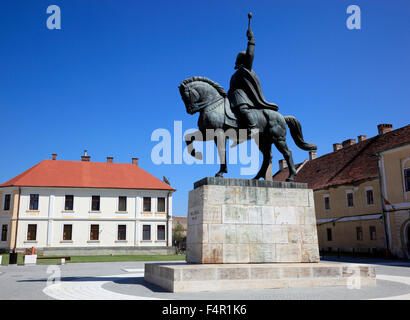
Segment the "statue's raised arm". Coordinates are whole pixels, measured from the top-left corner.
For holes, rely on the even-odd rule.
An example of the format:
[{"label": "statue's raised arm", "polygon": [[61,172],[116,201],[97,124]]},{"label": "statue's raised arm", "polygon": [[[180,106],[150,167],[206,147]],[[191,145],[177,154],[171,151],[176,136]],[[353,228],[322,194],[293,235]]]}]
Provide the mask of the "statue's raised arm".
[{"label": "statue's raised arm", "polygon": [[244,64],[244,67],[251,71],[252,68],[254,58],[255,44],[255,42],[254,35],[251,29],[251,24],[252,12],[248,14],[249,21],[247,33],[248,42]]}]

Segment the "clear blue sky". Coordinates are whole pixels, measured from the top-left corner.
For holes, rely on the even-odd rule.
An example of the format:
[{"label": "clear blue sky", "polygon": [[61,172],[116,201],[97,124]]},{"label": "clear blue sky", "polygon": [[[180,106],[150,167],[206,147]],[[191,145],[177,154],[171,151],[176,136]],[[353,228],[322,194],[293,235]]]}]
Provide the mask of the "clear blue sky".
[{"label": "clear blue sky", "polygon": [[[0,81],[1,135],[0,181],[4,182],[56,152],[61,160],[79,160],[84,149],[88,149],[93,161],[105,161],[105,156],[114,156],[114,162],[130,162],[132,157],[139,157],[141,167],[159,178],[166,176],[178,191],[174,194],[174,215],[187,214],[187,195],[194,182],[217,171],[219,165],[154,165],[151,160],[151,150],[156,143],[151,141],[151,133],[158,128],[173,130],[173,120],[182,120],[184,130],[196,127],[197,117],[186,114],[177,86],[185,78],[196,75],[209,77],[228,89],[236,54],[246,48],[247,12],[253,11],[252,25],[256,40],[254,68],[260,79],[265,97],[279,105],[281,114],[296,116],[302,124],[306,141],[317,143],[319,156],[332,151],[332,144],[364,134],[370,137],[377,134],[377,123],[391,123],[395,129],[407,125],[410,117],[410,2],[406,0],[376,0],[358,1],[330,0],[191,1],[124,1],[109,0],[29,1],[1,0],[0,5]],[[362,30],[346,29],[346,8],[352,4],[360,5]],[[60,5],[62,30],[46,29],[46,8],[53,4]],[[297,163],[309,157],[307,152],[298,149],[288,134],[288,141]],[[230,167],[229,177],[238,177],[240,165]],[[274,148],[274,172],[281,156]]]}]

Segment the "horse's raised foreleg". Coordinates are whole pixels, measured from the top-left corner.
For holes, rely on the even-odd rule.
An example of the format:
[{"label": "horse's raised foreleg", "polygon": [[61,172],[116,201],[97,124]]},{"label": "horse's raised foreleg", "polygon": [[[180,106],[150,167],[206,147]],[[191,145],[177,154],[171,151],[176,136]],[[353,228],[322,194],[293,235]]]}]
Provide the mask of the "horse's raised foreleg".
[{"label": "horse's raised foreleg", "polygon": [[293,160],[292,153],[288,148],[287,143],[286,145],[286,140],[282,139],[277,139],[279,140],[274,141],[274,143],[276,147],[282,154],[287,163],[289,171],[289,175],[286,181],[294,181],[294,177],[295,177],[297,173],[294,164]]},{"label": "horse's raised foreleg", "polygon": [[186,142],[187,148],[188,153],[192,156],[199,160],[202,160],[203,157],[201,152],[196,152],[193,146],[193,142],[196,140],[197,141],[203,141],[203,136],[202,132],[198,130],[198,131],[185,135],[184,140]]},{"label": "horse's raised foreleg", "polygon": [[216,173],[215,177],[222,177],[224,173],[227,173],[226,152],[226,141],[227,139],[223,130],[217,130],[214,139],[218,152],[218,154],[220,161],[220,170]]}]

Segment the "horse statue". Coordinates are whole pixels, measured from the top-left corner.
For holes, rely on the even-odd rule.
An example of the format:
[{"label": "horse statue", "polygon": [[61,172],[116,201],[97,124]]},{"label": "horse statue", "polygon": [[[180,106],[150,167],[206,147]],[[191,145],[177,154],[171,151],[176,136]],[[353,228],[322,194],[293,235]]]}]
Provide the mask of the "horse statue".
[{"label": "horse statue", "polygon": [[[235,135],[229,134],[229,139],[233,140],[235,145],[248,140],[252,137],[248,132],[244,135],[240,132],[245,126],[241,125],[241,119],[239,114],[232,110],[225,90],[217,83],[205,77],[193,77],[183,80],[179,87],[180,93],[188,114],[200,113],[198,121],[198,131],[188,134],[184,138],[189,154],[199,160],[202,160],[202,152],[196,152],[193,146],[193,141],[209,141],[214,140],[217,148],[220,161],[220,170],[216,173],[215,177],[222,177],[224,173],[227,173],[226,154],[226,149],[227,131],[235,131]],[[284,116],[277,112],[271,109],[252,109],[256,116],[259,133],[255,141],[263,155],[263,161],[260,170],[253,179],[259,180],[260,178],[269,179],[266,175],[269,166],[272,160],[271,147],[273,143],[286,160],[289,170],[289,175],[286,181],[293,181],[297,173],[294,164],[291,152],[286,143],[287,126],[289,127],[291,135],[298,147],[307,151],[317,149],[316,145],[304,142],[301,126],[298,120],[292,116]],[[213,129],[214,133],[210,138],[207,129]]]}]

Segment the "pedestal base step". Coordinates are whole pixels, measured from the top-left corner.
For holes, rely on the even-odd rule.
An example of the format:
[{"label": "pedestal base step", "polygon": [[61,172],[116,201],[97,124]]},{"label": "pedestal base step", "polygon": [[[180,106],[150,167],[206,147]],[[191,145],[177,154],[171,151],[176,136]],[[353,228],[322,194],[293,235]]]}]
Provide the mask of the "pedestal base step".
[{"label": "pedestal base step", "polygon": [[303,263],[281,264],[191,264],[177,263],[173,264],[157,263],[146,263],[145,268],[145,273],[144,277],[147,282],[157,285],[171,292],[190,292],[213,291],[241,290],[274,288],[305,287],[342,286],[353,288],[359,288],[363,286],[376,286],[376,277],[374,267],[366,265],[334,263]]}]

